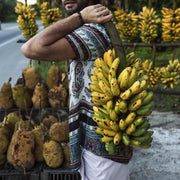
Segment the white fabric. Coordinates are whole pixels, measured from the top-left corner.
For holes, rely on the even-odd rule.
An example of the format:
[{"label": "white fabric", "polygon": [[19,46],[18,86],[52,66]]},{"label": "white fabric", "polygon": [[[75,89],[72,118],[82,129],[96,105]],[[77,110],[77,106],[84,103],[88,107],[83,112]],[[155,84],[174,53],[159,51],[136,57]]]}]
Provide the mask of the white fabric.
[{"label": "white fabric", "polygon": [[87,150],[83,149],[81,157],[81,166],[80,170],[81,178],[83,180],[130,180],[129,175],[129,169],[128,165],[119,163],[113,161],[96,155]]}]

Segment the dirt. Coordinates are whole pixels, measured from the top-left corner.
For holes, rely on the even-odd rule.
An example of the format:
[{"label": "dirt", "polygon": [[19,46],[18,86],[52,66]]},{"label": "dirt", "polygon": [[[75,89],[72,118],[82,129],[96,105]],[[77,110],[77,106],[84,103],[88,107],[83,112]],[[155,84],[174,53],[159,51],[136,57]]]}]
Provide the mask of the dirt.
[{"label": "dirt", "polygon": [[134,152],[133,157],[129,164],[130,166],[130,174],[131,180],[179,180],[180,178],[180,114],[172,112],[173,111],[165,112],[153,111],[153,113],[149,116],[149,120],[151,124],[151,128],[154,132],[152,146],[148,149],[134,148]]}]

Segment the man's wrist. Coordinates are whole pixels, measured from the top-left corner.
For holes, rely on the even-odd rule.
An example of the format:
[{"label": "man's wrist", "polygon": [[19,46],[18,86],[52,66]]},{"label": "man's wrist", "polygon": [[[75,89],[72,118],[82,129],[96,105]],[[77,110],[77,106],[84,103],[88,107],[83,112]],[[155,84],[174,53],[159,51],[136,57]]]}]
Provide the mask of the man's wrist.
[{"label": "man's wrist", "polygon": [[81,26],[85,23],[80,12],[76,12],[78,13],[78,16],[80,23]]}]

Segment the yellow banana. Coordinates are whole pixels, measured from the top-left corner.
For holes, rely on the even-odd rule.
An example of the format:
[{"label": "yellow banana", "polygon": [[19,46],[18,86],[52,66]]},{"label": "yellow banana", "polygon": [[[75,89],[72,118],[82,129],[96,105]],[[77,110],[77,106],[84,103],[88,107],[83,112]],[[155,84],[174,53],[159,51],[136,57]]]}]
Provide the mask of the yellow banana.
[{"label": "yellow banana", "polygon": [[127,70],[125,72],[124,70],[122,76],[119,86],[120,84],[120,89],[122,90],[126,90],[128,88],[129,74],[130,76],[131,69],[130,68],[132,67],[129,67],[129,71],[126,67]]},{"label": "yellow banana", "polygon": [[[97,110],[100,111],[101,111],[106,114],[108,114],[108,111],[105,109],[101,107],[93,106],[93,110],[97,112]],[[95,109],[96,108],[96,111]]]},{"label": "yellow banana", "polygon": [[94,75],[98,76],[97,75],[98,71],[98,67],[94,66],[93,69]]},{"label": "yellow banana", "polygon": [[140,126],[142,124],[144,124],[142,123],[146,120],[141,116],[137,116],[139,117],[135,118],[134,122],[133,122],[136,127]]},{"label": "yellow banana", "polygon": [[125,121],[127,125],[131,124],[134,120],[136,116],[136,113],[134,112],[130,112],[125,119]]},{"label": "yellow banana", "polygon": [[135,133],[136,127],[133,123],[129,125],[126,130],[126,134],[131,135],[134,131]]},{"label": "yellow banana", "polygon": [[136,67],[132,67],[131,74],[130,72],[128,83],[128,87],[129,87],[136,81],[137,77],[137,71]]},{"label": "yellow banana", "polygon": [[107,102],[102,100],[100,101],[96,99],[93,98],[95,97],[91,97],[91,101],[94,105],[101,106],[105,103]]},{"label": "yellow banana", "polygon": [[98,57],[95,61],[96,68],[97,66],[99,68],[100,66],[103,70],[104,71],[107,73],[109,73],[109,68],[107,64],[105,63],[103,59],[99,57],[99,59]]},{"label": "yellow banana", "polygon": [[100,127],[97,127],[95,131],[98,135],[99,134],[104,135],[103,130],[104,132],[104,129]]},{"label": "yellow banana", "polygon": [[101,138],[101,142],[105,143],[109,143],[109,142],[113,141],[114,137],[105,136],[105,135]]},{"label": "yellow banana", "polygon": [[120,94],[120,89],[116,78],[112,78],[111,81],[110,85],[111,87],[111,91],[114,96],[119,96]]},{"label": "yellow banana", "polygon": [[118,126],[117,122],[113,121],[110,121],[110,125],[109,126],[112,130],[117,132],[118,130],[119,132],[119,124]]},{"label": "yellow banana", "polygon": [[107,101],[106,106],[107,106],[107,110],[110,111],[110,109],[113,109],[114,105],[112,98],[111,100]]},{"label": "yellow banana", "polygon": [[130,144],[129,145],[133,147],[140,147],[140,143],[141,144],[139,141],[130,139]]},{"label": "yellow banana", "polygon": [[106,121],[101,121],[97,122],[97,125],[102,128],[105,129],[112,129],[104,122]]},{"label": "yellow banana", "polygon": [[114,48],[112,49],[113,53],[113,59],[117,58],[116,57],[116,53]]},{"label": "yellow banana", "polygon": [[141,107],[142,103],[142,99],[138,99],[133,102],[129,104],[128,109],[130,111],[135,111]]},{"label": "yellow banana", "polygon": [[132,94],[133,96],[132,91],[130,88],[126,90],[120,94],[120,98],[123,100],[128,100],[131,96]]},{"label": "yellow banana", "polygon": [[107,52],[107,63],[109,67],[109,69],[112,65],[114,59],[113,58],[113,52],[110,48]]},{"label": "yellow banana", "polygon": [[137,94],[132,98],[130,102],[132,102],[138,99],[144,99],[147,95],[149,93],[145,90],[143,90],[143,91]]},{"label": "yellow banana", "polygon": [[132,65],[134,63],[135,57],[135,53],[134,52],[130,52],[130,53],[126,55],[126,58],[128,65]]},{"label": "yellow banana", "polygon": [[130,88],[129,88],[132,92],[133,95],[137,94],[140,90],[140,85],[141,83],[138,79],[137,82],[136,80]]},{"label": "yellow banana", "polygon": [[118,99],[115,104],[114,109],[117,115],[118,113],[118,116],[121,112],[120,113],[119,106],[120,100]]},{"label": "yellow banana", "polygon": [[113,142],[115,145],[119,145],[122,139],[122,134],[123,133],[119,132],[115,134],[117,135],[114,136]]},{"label": "yellow banana", "polygon": [[111,88],[109,88],[109,87],[104,81],[100,79],[99,82],[99,86],[100,88],[103,92],[104,93],[108,95],[109,96],[113,96],[113,92],[112,94]]},{"label": "yellow banana", "polygon": [[119,124],[119,129],[123,131],[124,130],[125,130],[127,126],[126,122],[122,119],[120,119]]},{"label": "yellow banana", "polygon": [[137,70],[143,69],[142,68],[142,63],[141,59],[137,58],[136,58],[133,64],[133,66],[137,68]]},{"label": "yellow banana", "polygon": [[143,90],[148,86],[146,86],[147,84],[147,79],[146,81],[145,79],[140,82],[140,87],[139,92]]},{"label": "yellow banana", "polygon": [[119,102],[119,108],[120,112],[125,113],[126,113],[128,109],[127,102],[124,100],[123,100]]},{"label": "yellow banana", "polygon": [[95,84],[90,84],[89,86],[91,91],[94,91],[102,93],[104,92],[99,88],[100,87]]},{"label": "yellow banana", "polygon": [[126,67],[126,68],[122,70],[118,77],[118,82],[120,86],[120,83],[124,77],[124,74],[128,74],[126,73],[129,72],[128,75],[131,71],[131,67]]},{"label": "yellow banana", "polygon": [[98,68],[97,76],[99,80],[100,80],[100,79],[104,81],[107,85],[108,86],[110,87],[110,83],[109,82],[105,77],[103,74],[102,69],[100,68]]},{"label": "yellow banana", "polygon": [[106,102],[111,99],[112,99],[112,96],[109,96],[106,94],[93,91],[92,93],[92,97],[96,100],[97,100],[101,101]]},{"label": "yellow banana", "polygon": [[102,62],[104,62],[102,58],[100,57],[98,57],[95,61],[95,65],[98,69],[100,67]]},{"label": "yellow banana", "polygon": [[97,112],[94,113],[96,114],[92,116],[93,121],[97,122],[96,123],[104,120],[104,119],[98,116]]},{"label": "yellow banana", "polygon": [[107,64],[107,51],[105,51],[103,55],[104,62]]},{"label": "yellow banana", "polygon": [[109,71],[109,82],[111,82],[111,80],[113,77],[116,78],[116,74],[118,67],[120,63],[120,61],[119,57],[115,59],[114,60],[111,67]]},{"label": "yellow banana", "polygon": [[114,137],[115,136],[117,132],[113,131],[114,130],[104,129],[103,132],[104,135],[107,136],[113,136]]},{"label": "yellow banana", "polygon": [[91,75],[91,79],[94,84],[98,85],[98,79],[96,75]]},{"label": "yellow banana", "polygon": [[114,109],[111,109],[109,114],[111,119],[114,121],[118,121],[118,116]]}]

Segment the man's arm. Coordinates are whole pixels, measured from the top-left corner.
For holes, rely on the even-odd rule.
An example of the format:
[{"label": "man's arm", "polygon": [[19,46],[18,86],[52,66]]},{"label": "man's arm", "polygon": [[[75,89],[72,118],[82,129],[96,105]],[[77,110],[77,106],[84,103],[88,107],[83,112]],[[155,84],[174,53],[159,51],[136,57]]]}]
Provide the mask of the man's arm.
[{"label": "man's arm", "polygon": [[[72,15],[48,27],[36,35],[25,43],[21,48],[22,53],[28,58],[36,60],[53,61],[58,61],[71,59],[75,59],[76,57],[74,52],[71,46],[68,41],[63,37],[68,34],[79,27],[80,27],[81,24],[78,13],[76,13]],[[104,23],[110,21],[112,18],[112,14],[110,14],[108,10],[103,6],[99,4],[98,5],[94,5],[84,8],[81,12],[82,17],[84,22],[87,23]]]}]

